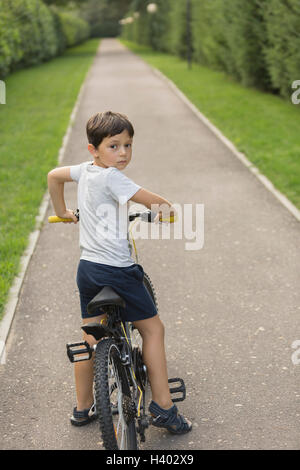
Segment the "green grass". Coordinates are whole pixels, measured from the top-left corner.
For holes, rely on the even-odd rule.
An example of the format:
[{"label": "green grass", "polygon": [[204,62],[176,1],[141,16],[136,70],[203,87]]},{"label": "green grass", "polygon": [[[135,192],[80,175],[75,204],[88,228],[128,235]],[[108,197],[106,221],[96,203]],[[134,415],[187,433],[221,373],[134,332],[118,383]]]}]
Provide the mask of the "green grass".
[{"label": "green grass", "polygon": [[271,180],[275,187],[289,198],[300,209],[300,149],[299,145],[300,113],[300,105],[295,105],[277,96],[261,92],[255,89],[244,87],[225,74],[196,64],[189,70],[185,61],[169,54],[156,52],[149,48],[121,39],[121,42],[151,65],[158,69],[173,82],[206,117],[266,176]]},{"label": "green grass", "polygon": [[62,144],[62,140],[68,126],[69,120],[81,86],[94,57],[99,44],[99,39],[93,39],[70,49],[63,55],[49,62],[13,73],[6,80],[6,105],[0,105],[0,191],[1,195],[0,214],[0,319],[3,314],[4,307],[9,289],[14,278],[18,274],[20,258],[28,243],[28,236],[35,226],[35,221],[42,198],[47,188],[47,172],[58,164],[58,152]]}]

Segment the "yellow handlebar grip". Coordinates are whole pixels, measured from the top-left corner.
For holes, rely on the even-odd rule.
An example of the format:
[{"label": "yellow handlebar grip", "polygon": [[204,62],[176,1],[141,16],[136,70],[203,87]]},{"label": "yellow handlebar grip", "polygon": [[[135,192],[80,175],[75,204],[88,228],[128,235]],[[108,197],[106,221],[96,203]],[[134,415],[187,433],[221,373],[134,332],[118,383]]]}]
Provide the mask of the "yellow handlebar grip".
[{"label": "yellow handlebar grip", "polygon": [[50,223],[67,222],[71,222],[74,221],[70,218],[61,218],[57,216],[49,216],[48,218],[48,222]]},{"label": "yellow handlebar grip", "polygon": [[178,219],[177,214],[176,216],[172,216],[165,218],[160,218],[159,220],[162,222],[166,222],[173,223],[177,222]]}]

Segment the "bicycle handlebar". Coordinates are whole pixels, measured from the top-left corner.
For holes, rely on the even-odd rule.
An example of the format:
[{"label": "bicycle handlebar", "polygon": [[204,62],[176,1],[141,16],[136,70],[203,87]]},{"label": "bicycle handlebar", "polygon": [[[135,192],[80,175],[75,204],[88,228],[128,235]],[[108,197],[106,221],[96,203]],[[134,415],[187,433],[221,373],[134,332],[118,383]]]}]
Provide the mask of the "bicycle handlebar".
[{"label": "bicycle handlebar", "polygon": [[48,218],[48,222],[51,223],[68,222],[72,222],[73,219],[67,218],[61,218],[57,216],[49,216]]},{"label": "bicycle handlebar", "polygon": [[[49,216],[48,218],[48,222],[51,223],[67,222],[71,222],[74,220],[70,218],[61,218],[57,216]],[[73,211],[74,214],[77,218],[79,221],[79,209],[75,210],[77,211]]]},{"label": "bicycle handlebar", "polygon": [[[150,210],[129,214],[129,220],[130,222],[139,217],[143,221],[149,222],[150,223],[154,222],[155,219],[157,215],[158,214]],[[61,218],[57,216],[49,216],[48,218],[48,222],[51,223],[68,222],[72,222],[72,218]],[[168,222],[173,223],[177,220],[176,216],[171,216],[167,218],[160,218],[159,221],[162,222]],[[74,214],[77,218],[79,221],[79,210],[77,209],[74,213]]]}]

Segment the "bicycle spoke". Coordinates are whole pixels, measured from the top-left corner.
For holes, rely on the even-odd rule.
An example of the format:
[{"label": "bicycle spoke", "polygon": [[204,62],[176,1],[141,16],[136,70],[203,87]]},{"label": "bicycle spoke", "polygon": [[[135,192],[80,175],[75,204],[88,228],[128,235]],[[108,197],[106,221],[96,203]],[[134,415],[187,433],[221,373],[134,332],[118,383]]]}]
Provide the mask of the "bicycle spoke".
[{"label": "bicycle spoke", "polygon": [[118,396],[114,396],[114,402],[111,399],[111,403],[112,403],[117,402],[118,408],[118,417],[116,429],[116,435],[117,441],[121,440],[120,444],[118,443],[118,447],[121,449],[126,449],[126,444],[127,426],[124,417],[122,405],[122,401],[123,395],[121,390],[119,389],[118,384],[120,381],[118,374],[117,367],[116,369],[114,362],[110,363],[111,369],[111,378],[113,382],[110,388],[112,395],[115,391]]},{"label": "bicycle spoke", "polygon": [[132,413],[133,402],[131,396],[131,392],[126,367],[121,363],[118,346],[113,339],[103,339],[97,346],[95,361],[95,376],[97,392],[97,406],[99,410],[99,421],[105,448],[109,450],[122,449],[122,450],[137,449],[137,440],[134,415]]}]

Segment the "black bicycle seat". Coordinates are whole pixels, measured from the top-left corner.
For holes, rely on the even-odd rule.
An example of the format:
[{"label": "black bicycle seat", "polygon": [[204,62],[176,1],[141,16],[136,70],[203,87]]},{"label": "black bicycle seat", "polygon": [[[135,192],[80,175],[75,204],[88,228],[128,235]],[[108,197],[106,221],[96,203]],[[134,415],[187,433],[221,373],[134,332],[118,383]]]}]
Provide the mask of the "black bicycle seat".
[{"label": "black bicycle seat", "polygon": [[113,288],[109,286],[106,286],[101,289],[101,291],[88,303],[87,308],[88,313],[92,315],[95,311],[96,310],[100,308],[100,310],[103,306],[114,305],[125,308],[126,304],[124,300],[117,294]]}]

